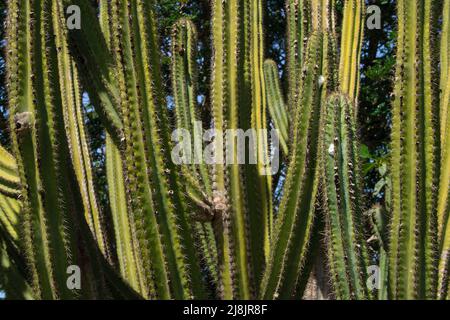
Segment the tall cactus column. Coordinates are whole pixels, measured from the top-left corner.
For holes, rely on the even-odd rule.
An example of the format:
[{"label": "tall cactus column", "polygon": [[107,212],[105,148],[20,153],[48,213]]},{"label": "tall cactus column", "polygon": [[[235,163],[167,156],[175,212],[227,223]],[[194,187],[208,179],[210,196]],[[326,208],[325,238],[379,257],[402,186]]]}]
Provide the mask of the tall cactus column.
[{"label": "tall cactus column", "polygon": [[268,261],[270,246],[270,238],[272,234],[274,221],[272,203],[272,188],[271,183],[272,179],[269,158],[270,153],[269,146],[267,115],[266,87],[263,69],[264,57],[263,6],[264,0],[251,0],[244,8],[244,43],[241,47],[243,48],[243,84],[244,90],[250,90],[251,95],[243,93],[240,108],[240,124],[242,129],[246,130],[250,129],[255,131],[256,136],[255,151],[248,150],[255,153],[257,165],[247,165],[244,169],[244,174],[246,178],[246,194],[248,213],[249,235],[249,250],[251,254],[251,262],[254,279],[254,286],[257,293],[265,265]]},{"label": "tall cactus column", "polygon": [[393,107],[392,150],[391,170],[392,174],[392,211],[391,232],[389,248],[390,254],[390,298],[405,299],[424,298],[433,299],[436,294],[436,266],[437,240],[436,193],[439,162],[439,126],[436,117],[438,113],[436,66],[436,29],[437,19],[433,5],[434,1],[426,0],[399,0],[397,4],[398,24],[398,42],[395,87],[395,99]]},{"label": "tall cactus column", "polygon": [[[176,169],[170,159],[171,145],[167,110],[162,97],[162,87],[153,11],[155,4],[151,1],[132,1],[128,3],[114,0],[111,5],[112,18],[111,25],[113,46],[119,73],[119,91],[121,95],[121,113],[123,117],[126,149],[123,153],[126,175],[130,185],[127,196],[133,215],[133,227],[137,232],[139,259],[143,265],[149,296],[155,295],[160,298],[168,298],[172,296],[179,298],[201,297],[203,293],[203,284],[189,222],[186,216],[185,200],[176,176]],[[152,282],[156,290],[152,292]]]},{"label": "tall cactus column", "polygon": [[327,113],[324,124],[325,133],[323,143],[322,152],[324,171],[324,194],[327,229],[328,261],[335,294],[337,299],[364,299],[368,298],[366,286],[367,250],[362,233],[363,200],[362,196],[358,156],[359,148],[357,136],[354,106],[350,102],[350,98],[340,94],[336,94],[329,97],[327,101]]},{"label": "tall cactus column", "polygon": [[341,48],[340,55],[339,77],[341,93],[342,92],[346,94],[355,102],[356,102],[359,90],[360,68],[360,60],[364,28],[364,21],[365,9],[364,0],[345,0],[344,5],[344,10],[342,26]]},{"label": "tall cactus column", "polygon": [[[215,213],[216,236],[218,243],[221,294],[223,298],[231,298],[236,294],[242,298],[249,298],[250,294],[249,287],[249,275],[247,259],[247,251],[245,229],[245,204],[242,196],[243,192],[238,163],[225,167],[223,163],[224,156],[223,143],[224,136],[217,136],[229,129],[238,129],[238,113],[239,98],[238,89],[238,78],[240,74],[238,67],[238,58],[242,58],[238,53],[239,33],[242,32],[241,25],[243,19],[242,8],[237,0],[222,1],[218,0],[213,3],[213,44],[214,52],[213,63],[212,86],[213,119],[216,136],[215,160],[213,176],[213,202]],[[237,148],[232,148],[231,153],[234,161],[237,154]]]},{"label": "tall cactus column", "polygon": [[298,94],[298,90],[300,82],[301,69],[303,65],[306,45],[306,41],[311,31],[310,4],[310,0],[290,0],[286,2],[287,22],[287,28],[288,60],[287,58],[289,82],[288,106],[289,110],[293,110]]},{"label": "tall cactus column", "polygon": [[[61,8],[58,2],[43,0],[41,1],[10,1],[8,9],[8,42],[12,45],[7,57],[8,72],[12,138],[20,177],[23,184],[22,194],[23,204],[22,226],[21,230],[24,241],[24,250],[30,272],[33,294],[37,298],[72,298],[80,295],[90,297],[101,295],[101,288],[89,285],[79,292],[70,290],[67,285],[67,267],[72,264],[79,264],[83,271],[82,277],[91,275],[90,256],[84,256],[84,261],[77,259],[83,254],[78,248],[79,240],[72,225],[79,225],[78,212],[84,212],[83,204],[77,201],[81,198],[76,180],[74,169],[71,165],[69,143],[62,138],[68,134],[64,125],[64,111],[67,106],[64,102],[74,99],[65,88],[67,78],[59,78],[60,71],[71,66],[70,62],[64,59],[64,34],[61,30]],[[12,60],[20,57],[18,65]]]},{"label": "tall cactus column", "polygon": [[320,32],[316,32],[311,35],[308,45],[302,77],[299,103],[296,109],[294,123],[294,141],[291,158],[288,169],[285,185],[285,192],[282,198],[272,240],[272,246],[269,261],[262,280],[260,297],[265,299],[282,298],[289,298],[293,295],[300,271],[305,262],[309,244],[314,217],[315,196],[318,188],[318,164],[317,160],[321,138],[320,124],[322,115],[322,93],[321,78],[323,58],[323,37]]},{"label": "tall cactus column", "polygon": [[439,299],[450,298],[449,278],[450,262],[450,225],[449,221],[450,213],[450,122],[450,67],[449,63],[450,59],[450,1],[445,1],[443,7],[443,18],[441,37],[441,49],[440,66],[441,70],[440,85],[440,108],[441,130],[441,166],[439,191],[438,210],[439,241],[440,247],[439,280],[438,295]]},{"label": "tall cactus column", "polygon": [[[106,163],[106,173],[108,184],[108,192],[112,218],[114,226],[114,230],[116,243],[116,252],[121,275],[135,291],[146,297],[148,290],[145,286],[144,276],[143,271],[139,264],[138,251],[138,242],[132,228],[130,209],[127,204],[124,168],[120,150],[114,142],[109,133],[106,133],[105,151]],[[110,5],[107,0],[101,0],[99,6],[100,26],[109,50],[112,42],[111,35],[111,27],[110,20],[111,18]]]}]

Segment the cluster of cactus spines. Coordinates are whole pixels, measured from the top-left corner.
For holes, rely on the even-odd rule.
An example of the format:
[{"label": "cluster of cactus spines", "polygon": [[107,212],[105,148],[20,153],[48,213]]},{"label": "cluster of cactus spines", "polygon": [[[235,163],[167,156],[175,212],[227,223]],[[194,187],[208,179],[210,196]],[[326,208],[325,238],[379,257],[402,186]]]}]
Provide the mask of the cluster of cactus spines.
[{"label": "cluster of cactus spines", "polygon": [[267,95],[267,103],[271,118],[275,127],[278,131],[279,138],[282,151],[287,157],[288,153],[289,127],[289,120],[287,107],[284,100],[279,78],[278,68],[276,64],[273,60],[267,59],[264,64],[264,70]]},{"label": "cluster of cactus spines", "polygon": [[449,136],[450,130],[450,68],[449,64],[450,58],[450,1],[445,1],[443,5],[442,29],[441,38],[440,73],[441,71],[440,82],[440,108],[439,112],[441,121],[441,156],[440,179],[438,201],[438,218],[440,255],[439,270],[438,297],[441,299],[450,299],[449,279],[450,263],[450,224],[448,220],[450,215],[450,140]]},{"label": "cluster of cactus spines", "polygon": [[326,106],[327,113],[324,123],[324,135],[322,153],[324,170],[323,175],[324,181],[323,186],[327,227],[328,261],[336,298],[341,299],[364,299],[368,298],[366,286],[367,250],[365,242],[361,235],[362,225],[361,220],[363,213],[363,204],[358,157],[359,147],[357,141],[356,125],[354,107],[349,98],[342,94],[334,94],[327,99]]},{"label": "cluster of cactus spines", "polygon": [[348,95],[355,102],[358,96],[360,76],[359,70],[364,28],[365,5],[363,0],[348,0],[344,2],[344,10],[343,14],[340,57],[339,73],[340,91]]},{"label": "cluster of cactus spines", "polygon": [[439,81],[437,67],[438,52],[435,52],[438,20],[436,13],[435,2],[427,0],[413,1],[400,0],[397,4],[398,26],[398,38],[397,61],[393,110],[391,170],[392,174],[392,212],[389,249],[390,287],[391,298],[406,299],[423,298],[432,299],[436,297],[437,275],[436,269],[437,257],[437,204],[436,189],[438,185],[440,148],[439,143],[438,94],[436,88]]}]

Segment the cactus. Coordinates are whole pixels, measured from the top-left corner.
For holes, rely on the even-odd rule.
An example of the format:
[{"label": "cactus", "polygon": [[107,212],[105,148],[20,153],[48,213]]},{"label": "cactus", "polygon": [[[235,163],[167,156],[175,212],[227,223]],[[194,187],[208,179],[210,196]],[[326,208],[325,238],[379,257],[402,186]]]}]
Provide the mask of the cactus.
[{"label": "cactus", "polygon": [[289,90],[288,99],[289,100],[288,107],[292,109],[295,105],[298,98],[298,90],[300,82],[301,69],[304,63],[304,58],[306,45],[306,41],[311,31],[310,7],[311,5],[309,0],[304,0],[298,1],[290,0],[286,2],[287,22],[288,53]]},{"label": "cactus", "polygon": [[[12,0],[8,2],[7,37],[7,76],[12,154],[0,146],[0,283],[9,298],[31,299],[116,298],[173,299],[221,298],[226,299],[288,299],[301,297],[322,243],[326,246],[327,276],[336,299],[373,299],[366,285],[369,260],[380,259],[383,281],[379,299],[450,298],[448,273],[450,268],[449,177],[450,138],[448,44],[450,1],[399,0],[396,80],[393,105],[391,159],[392,201],[388,207],[368,211],[381,250],[370,257],[365,230],[363,193],[360,180],[356,115],[359,91],[359,68],[363,31],[364,0],[344,0],[342,25],[336,27],[335,0],[286,0],[287,38],[287,94],[284,98],[276,63],[264,58],[263,1],[213,0],[212,10],[211,124],[201,120],[198,102],[197,33],[194,24],[184,17],[173,25],[171,43],[171,93],[164,92],[155,14],[156,1],[100,0],[97,5],[86,0]],[[81,98],[86,91],[106,131],[107,209],[97,199]],[[195,155],[203,154],[202,146],[195,142],[209,128],[218,130],[209,147],[214,159],[235,160],[232,164],[197,162],[177,166],[172,159],[172,129],[184,129],[195,137],[188,145]],[[232,142],[230,151],[221,142],[230,142],[226,129],[256,130],[254,149],[244,146],[245,157],[255,156],[257,163],[238,164],[238,145]],[[268,171],[267,160],[275,151],[273,141],[258,133],[272,125],[279,130],[284,172],[273,178]],[[68,5],[79,5],[82,15],[82,29],[67,30],[64,13]],[[67,287],[67,267],[73,264],[81,266],[83,289],[74,291]],[[111,220],[114,236],[107,233],[103,220]],[[173,96],[173,108],[166,105],[165,94]],[[380,215],[388,209],[388,223]],[[283,181],[273,191],[271,183]],[[337,30],[342,32],[339,48]]]},{"label": "cactus", "polygon": [[363,207],[358,155],[359,148],[357,141],[356,124],[353,104],[349,102],[349,98],[339,94],[329,96],[327,103],[327,114],[324,126],[325,132],[323,142],[322,153],[324,169],[324,192],[327,229],[328,258],[336,296],[339,299],[364,299],[368,297],[365,284],[368,253],[366,247],[365,242],[361,234],[362,226],[361,222]]},{"label": "cactus", "polygon": [[314,200],[318,185],[317,160],[321,138],[321,131],[319,127],[322,115],[321,105],[322,87],[319,82],[322,72],[323,42],[323,34],[315,32],[309,40],[305,62],[299,104],[294,120],[294,140],[299,142],[294,144],[285,184],[285,193],[281,202],[273,237],[273,247],[261,286],[261,297],[266,299],[277,298],[289,298],[293,293],[298,274],[304,262],[314,218]]},{"label": "cactus", "polygon": [[266,84],[267,88],[267,92],[268,108],[275,127],[278,129],[279,137],[282,150],[285,155],[289,155],[288,148],[288,136],[289,124],[288,120],[287,107],[284,102],[283,94],[281,90],[278,73],[278,69],[276,63],[272,60],[266,60],[264,64],[264,71]]},{"label": "cactus", "polygon": [[436,209],[437,199],[435,191],[439,175],[439,121],[436,116],[439,108],[436,91],[437,77],[436,63],[437,55],[435,51],[437,19],[433,1],[399,1],[397,10],[399,20],[397,62],[395,86],[395,99],[393,107],[392,152],[392,216],[390,236],[390,294],[392,298],[406,299],[423,298],[432,299],[436,297],[437,274],[436,270],[437,248],[437,214]]},{"label": "cactus", "polygon": [[[145,296],[147,291],[144,287],[144,278],[143,271],[138,262],[138,258],[137,239],[131,228],[132,222],[129,215],[129,209],[127,202],[125,188],[125,177],[123,167],[123,162],[121,156],[120,151],[109,134],[106,134],[106,165],[110,206],[111,214],[114,226],[114,230],[116,242],[116,251],[121,275],[134,290]],[[110,14],[110,7],[107,1],[100,1],[99,5],[101,30],[105,38],[109,50],[111,45]]]},{"label": "cactus", "polygon": [[[123,117],[127,156],[125,158],[126,176],[131,186],[126,190],[132,211],[139,245],[140,260],[143,265],[146,283],[151,283],[155,279],[154,283],[156,294],[161,298],[169,298],[171,294],[169,287],[169,278],[174,296],[178,298],[188,298],[201,295],[201,276],[194,249],[189,225],[184,214],[185,203],[175,176],[174,168],[164,163],[163,159],[170,157],[170,144],[166,111],[160,108],[162,104],[160,93],[161,83],[157,62],[158,56],[154,49],[155,38],[153,16],[144,13],[151,12],[151,3],[138,1],[134,1],[128,5],[119,1],[113,1],[111,5],[112,17],[111,21],[112,39],[116,64],[121,72],[118,78],[121,103],[121,113]],[[192,282],[195,292],[191,292],[187,270],[188,260],[192,267],[190,275],[198,281]],[[160,141],[164,141],[165,149],[160,145]],[[175,215],[174,207],[181,214]],[[165,244],[166,252],[162,251]],[[148,292],[149,297],[154,293]],[[131,22],[127,17],[131,15]]]},{"label": "cactus", "polygon": [[[220,294],[226,299],[234,298],[235,288],[241,298],[249,298],[250,294],[249,287],[249,273],[246,253],[247,249],[245,230],[245,209],[243,199],[238,197],[243,187],[240,181],[239,165],[232,165],[226,169],[223,164],[214,164],[212,184],[213,191],[214,219],[215,235],[217,239],[220,270]],[[239,94],[238,89],[238,79],[239,75],[237,50],[240,41],[239,32],[246,32],[242,29],[242,22],[247,23],[248,16],[244,17],[247,4],[240,6],[238,1],[233,0],[224,2],[219,0],[213,2],[213,22],[212,27],[214,52],[213,63],[212,86],[211,90],[212,98],[212,109],[214,128],[219,134],[230,128],[238,128],[238,109],[232,106],[238,105]],[[222,147],[223,136],[215,136],[217,143],[214,152],[216,159],[223,158],[224,154]],[[232,150],[233,157],[237,150]],[[234,277],[239,274],[239,280]],[[231,201],[233,206],[228,206]]]},{"label": "cactus", "polygon": [[441,39],[441,47],[440,66],[441,70],[440,83],[440,108],[439,113],[441,121],[440,123],[441,133],[440,137],[441,147],[441,159],[440,176],[437,213],[438,217],[440,258],[439,267],[438,297],[441,299],[450,299],[450,293],[448,279],[448,273],[450,269],[450,227],[448,223],[450,212],[450,140],[448,136],[450,129],[450,70],[449,63],[450,55],[449,51],[450,13],[450,1],[445,1],[443,8],[443,19]]},{"label": "cactus", "polygon": [[364,23],[363,19],[365,12],[365,8],[364,1],[360,0],[349,0],[344,2],[344,10],[342,26],[342,32],[340,57],[339,74],[340,90],[347,95],[355,102],[358,96],[360,78],[359,73],[360,60],[363,36],[364,28]]},{"label": "cactus", "polygon": [[20,193],[20,180],[17,173],[17,166],[14,157],[10,154],[9,154],[7,150],[0,146],[0,193],[6,196],[10,197],[17,198]]},{"label": "cactus", "polygon": [[48,2],[35,1],[35,7],[29,2],[11,1],[8,10],[16,14],[9,14],[9,40],[13,41],[8,59],[17,56],[21,57],[18,67],[9,62],[8,76],[12,84],[10,91],[11,124],[15,155],[21,155],[17,158],[21,181],[25,181],[28,187],[23,187],[22,194],[24,206],[24,245],[31,270],[34,296],[47,298],[69,297],[73,294],[66,289],[64,276],[65,268],[70,261],[69,256],[68,236],[65,230],[66,209],[61,201],[66,197],[58,191],[68,186],[57,185],[56,176],[61,175],[63,159],[58,159],[68,154],[65,150],[56,151],[56,136],[61,134],[61,123],[56,123],[54,117],[59,111],[50,103],[56,99],[49,72],[43,72],[42,67],[54,67],[55,45],[48,43],[40,37],[40,29],[53,27],[51,21],[41,13],[53,11]]},{"label": "cactus", "polygon": [[76,5],[80,8],[82,17],[80,29],[69,30],[70,43],[70,49],[73,57],[76,62],[79,69],[83,84],[90,97],[103,124],[113,140],[119,144],[123,137],[123,124],[119,114],[119,110],[118,106],[119,96],[117,81],[110,71],[111,67],[114,63],[113,57],[109,54],[107,41],[102,34],[102,29],[95,12],[94,8],[89,4],[81,0],[60,0],[61,5],[65,8],[72,5]]}]

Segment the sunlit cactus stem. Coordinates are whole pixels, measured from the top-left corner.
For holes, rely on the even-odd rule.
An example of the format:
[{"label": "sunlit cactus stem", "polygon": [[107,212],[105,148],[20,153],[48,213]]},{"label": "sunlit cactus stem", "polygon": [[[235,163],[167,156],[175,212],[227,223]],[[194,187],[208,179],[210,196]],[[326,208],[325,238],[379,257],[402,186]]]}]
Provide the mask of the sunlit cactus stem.
[{"label": "sunlit cactus stem", "polygon": [[443,299],[450,299],[449,277],[450,273],[450,225],[449,221],[450,213],[450,116],[450,67],[449,63],[450,59],[450,1],[444,1],[443,8],[441,40],[440,70],[441,74],[440,81],[440,108],[441,150],[441,166],[438,202],[438,216],[439,236],[440,252],[438,298]]},{"label": "sunlit cactus stem", "polygon": [[360,179],[359,149],[355,118],[354,106],[346,95],[336,94],[328,98],[326,107],[327,113],[324,124],[325,131],[322,150],[323,166],[325,211],[327,226],[328,263],[330,268],[332,281],[336,298],[341,299],[368,299],[368,294],[366,284],[367,278],[368,254],[362,231],[362,219],[364,202],[362,198],[362,187]]},{"label": "sunlit cactus stem", "polygon": [[353,101],[357,101],[359,89],[360,75],[360,61],[362,46],[364,27],[365,7],[364,0],[344,0],[344,7],[342,27],[339,74],[340,87],[341,91],[349,96]]},{"label": "sunlit cactus stem", "polygon": [[[250,283],[247,256],[247,243],[245,221],[245,206],[244,199],[240,196],[243,192],[239,164],[232,164],[226,167],[222,164],[225,154],[222,142],[226,138],[220,134],[225,134],[225,130],[239,128],[238,107],[239,103],[238,78],[242,75],[238,68],[238,59],[243,58],[237,53],[240,42],[239,32],[243,31],[243,23],[247,23],[243,10],[246,4],[240,4],[237,0],[223,1],[217,1],[213,2],[213,22],[212,27],[214,52],[211,90],[212,98],[212,112],[214,124],[214,129],[218,130],[215,137],[217,143],[214,151],[217,162],[214,166],[212,182],[213,190],[213,203],[215,214],[214,222],[218,248],[220,283],[219,287],[221,296],[226,299],[236,296],[247,300],[250,296]],[[237,149],[235,148],[230,151],[234,160],[237,153]]]},{"label": "sunlit cactus stem", "polygon": [[439,109],[437,94],[438,75],[436,71],[438,51],[436,53],[437,19],[432,1],[424,0],[411,1],[397,0],[398,31],[397,63],[395,81],[395,99],[393,105],[392,149],[391,160],[392,188],[392,211],[389,249],[390,297],[396,299],[435,298],[437,283],[436,261],[437,257],[437,193],[435,192],[439,175],[439,121],[436,117]]},{"label": "sunlit cactus stem", "polygon": [[298,96],[298,92],[300,81],[301,69],[303,65],[307,39],[311,31],[310,4],[310,0],[288,0],[286,3],[287,25],[287,47],[288,57],[287,61],[288,65],[289,86],[288,105],[289,110],[293,110]]},{"label": "sunlit cactus stem", "polygon": [[209,171],[203,157],[202,143],[203,135],[203,128],[200,116],[200,112],[197,100],[198,73],[197,68],[197,32],[194,24],[189,20],[185,19],[181,19],[172,27],[172,62],[171,66],[172,84],[172,88],[174,99],[176,119],[176,129],[187,130],[190,136],[189,155],[190,162],[187,166],[183,166],[184,171],[182,175],[191,175],[191,179],[195,180],[202,188],[199,191],[210,196],[211,190]]},{"label": "sunlit cactus stem", "polygon": [[323,36],[320,32],[316,32],[311,35],[308,45],[302,77],[299,103],[293,120],[295,140],[289,165],[285,185],[285,193],[282,198],[272,240],[273,244],[269,261],[261,285],[261,298],[267,299],[280,298],[290,298],[294,293],[295,286],[301,269],[304,264],[309,244],[314,217],[315,196],[318,188],[318,166],[319,146],[321,142],[321,133],[320,126],[322,115],[322,86],[318,83],[322,73],[323,45]]},{"label": "sunlit cactus stem", "polygon": [[283,94],[280,83],[277,64],[272,60],[266,60],[264,64],[264,70],[267,94],[267,102],[269,111],[275,127],[278,131],[281,146],[284,154],[288,156],[288,148],[289,120],[287,112],[287,107],[284,101]]}]

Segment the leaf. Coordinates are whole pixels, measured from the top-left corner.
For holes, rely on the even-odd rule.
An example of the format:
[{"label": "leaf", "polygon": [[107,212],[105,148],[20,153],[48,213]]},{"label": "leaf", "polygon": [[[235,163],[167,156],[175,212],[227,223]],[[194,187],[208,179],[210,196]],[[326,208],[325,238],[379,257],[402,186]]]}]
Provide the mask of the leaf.
[{"label": "leaf", "polygon": [[372,156],[369,149],[367,145],[363,144],[362,144],[360,148],[360,157],[364,159],[371,159],[372,157]]}]

